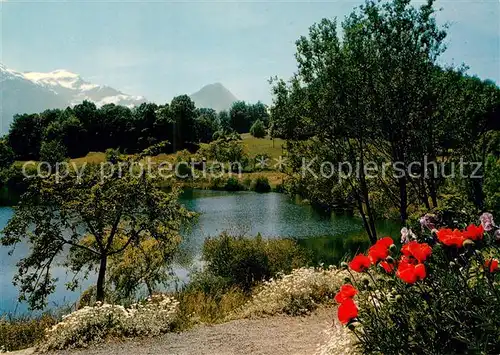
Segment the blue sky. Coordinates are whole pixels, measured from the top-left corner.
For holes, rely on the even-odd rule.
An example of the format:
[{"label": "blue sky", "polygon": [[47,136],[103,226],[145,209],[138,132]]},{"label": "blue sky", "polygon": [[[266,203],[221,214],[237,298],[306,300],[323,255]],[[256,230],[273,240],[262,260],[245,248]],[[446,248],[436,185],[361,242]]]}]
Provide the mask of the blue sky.
[{"label": "blue sky", "polygon": [[[268,78],[275,75],[287,78],[296,70],[294,41],[302,34],[306,34],[309,26],[324,17],[337,17],[341,19],[363,1],[299,2],[195,2],[186,3],[166,1],[34,1],[0,0],[1,24],[0,59],[7,67],[21,71],[47,71],[65,69],[81,74],[84,78],[95,83],[109,85],[130,94],[146,96],[150,100],[159,103],[167,102],[175,95],[194,92],[206,84],[220,81],[240,99],[270,103],[271,99]],[[443,58],[444,62],[457,64],[466,63],[470,68],[470,73],[500,82],[500,0],[453,1],[437,1],[443,10],[438,16],[439,23],[450,22],[448,49]]]}]

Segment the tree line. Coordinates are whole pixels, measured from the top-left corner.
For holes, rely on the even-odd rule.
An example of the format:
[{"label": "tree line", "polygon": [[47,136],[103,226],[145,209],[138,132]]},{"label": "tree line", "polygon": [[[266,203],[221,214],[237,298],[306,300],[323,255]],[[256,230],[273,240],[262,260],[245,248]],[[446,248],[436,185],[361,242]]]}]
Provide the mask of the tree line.
[{"label": "tree line", "polygon": [[[336,20],[324,19],[310,28],[308,36],[303,36],[296,43],[298,72],[289,80],[273,79],[272,135],[286,139],[290,160],[291,189],[323,207],[330,208],[343,201],[348,201],[357,206],[371,240],[376,241],[377,235],[374,221],[394,205],[402,224],[407,223],[410,213],[421,207],[427,210],[435,210],[452,203],[450,195],[462,200],[466,205],[479,210],[500,208],[500,180],[492,181],[500,169],[498,156],[500,121],[500,89],[494,82],[467,75],[465,67],[456,68],[440,65],[438,59],[445,49],[446,28],[437,26],[435,19],[434,0],[429,0],[418,8],[411,5],[409,0],[396,0],[384,3],[368,1],[344,20],[339,34]],[[448,170],[455,161],[481,162],[480,179],[437,176],[423,164],[396,177],[391,174],[373,179],[367,178],[364,167],[370,163],[400,163],[407,167],[414,161],[423,163],[424,159],[444,164]],[[353,166],[360,166],[359,173],[338,180],[343,171],[337,171],[327,178],[301,177],[301,157],[320,157],[314,168],[319,171],[321,161],[348,162]]]},{"label": "tree line", "polygon": [[245,133],[257,122],[267,127],[269,120],[268,108],[261,102],[250,104],[243,101],[236,101],[229,110],[218,112],[209,108],[198,108],[188,95],[174,97],[171,102],[163,105],[152,103],[144,103],[133,108],[112,104],[108,104],[98,108],[94,103],[87,101],[65,109],[50,109],[38,114],[19,114],[15,116],[9,131],[2,144],[8,146],[0,149],[10,150],[16,160],[39,160],[41,151],[52,151],[56,146],[64,150],[64,155],[68,157],[81,157],[92,151],[104,151],[111,148],[132,154],[164,141],[170,142],[167,153],[196,146],[199,142],[209,142],[220,135],[232,132]]}]

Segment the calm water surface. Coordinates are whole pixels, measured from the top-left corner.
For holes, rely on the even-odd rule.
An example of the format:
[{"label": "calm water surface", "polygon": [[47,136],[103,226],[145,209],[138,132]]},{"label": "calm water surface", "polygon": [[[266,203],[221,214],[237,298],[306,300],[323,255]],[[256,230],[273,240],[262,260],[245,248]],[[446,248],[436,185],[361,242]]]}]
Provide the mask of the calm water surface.
[{"label": "calm water surface", "polygon": [[[232,192],[201,190],[192,190],[184,193],[181,197],[181,201],[188,209],[199,213],[198,218],[188,226],[184,226],[182,233],[184,238],[181,247],[182,252],[175,268],[176,273],[180,280],[187,280],[190,269],[198,267],[202,245],[205,238],[225,232],[232,234],[253,236],[258,233],[269,238],[282,237],[296,237],[302,245],[313,251],[316,262],[337,262],[345,253],[367,245],[367,240],[364,236],[362,225],[359,219],[347,216],[333,217],[321,215],[309,206],[298,203],[284,194],[272,193],[261,194],[250,192]],[[29,251],[26,245],[19,245],[11,256],[8,255],[9,248],[0,247],[0,313],[11,312],[26,313],[26,305],[16,303],[17,289],[11,282],[16,270],[15,263]],[[65,291],[64,284],[69,278],[63,268],[55,268],[53,274],[60,279],[56,292],[50,299],[49,307],[56,307],[74,302],[82,291],[95,282],[92,278],[84,283],[81,289],[74,292]],[[0,230],[4,227],[12,215],[12,208],[0,208]],[[384,234],[396,236],[398,232],[397,226],[389,223],[379,225],[379,230]]]}]

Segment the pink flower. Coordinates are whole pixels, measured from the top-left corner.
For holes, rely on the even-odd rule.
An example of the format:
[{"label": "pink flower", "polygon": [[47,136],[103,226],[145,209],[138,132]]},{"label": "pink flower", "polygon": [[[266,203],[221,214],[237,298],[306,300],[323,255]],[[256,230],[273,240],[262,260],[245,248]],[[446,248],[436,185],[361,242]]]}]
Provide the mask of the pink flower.
[{"label": "pink flower", "polygon": [[485,212],[480,216],[480,220],[482,225],[484,229],[484,231],[490,231],[494,228],[495,224],[494,223],[493,216],[491,213]]},{"label": "pink flower", "polygon": [[424,216],[419,219],[422,229],[423,232],[425,228],[432,230],[436,228],[435,225],[435,216],[431,214],[425,214]]},{"label": "pink flower", "polygon": [[404,226],[401,230],[401,244],[405,244],[409,242],[411,239],[415,239],[416,237],[412,230],[405,227]]}]

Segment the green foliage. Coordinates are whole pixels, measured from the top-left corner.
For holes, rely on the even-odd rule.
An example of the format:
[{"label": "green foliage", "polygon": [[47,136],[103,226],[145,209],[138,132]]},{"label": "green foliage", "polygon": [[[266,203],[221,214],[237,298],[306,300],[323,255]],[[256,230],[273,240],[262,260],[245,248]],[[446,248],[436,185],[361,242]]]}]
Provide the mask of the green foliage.
[{"label": "green foliage", "polygon": [[0,170],[10,167],[14,161],[14,153],[12,149],[5,140],[1,139],[0,140]]},{"label": "green foliage", "polygon": [[162,141],[151,146],[142,151],[140,154],[141,157],[151,156],[155,156],[164,153],[168,153],[171,149],[171,145],[169,141]]},{"label": "green foliage", "polygon": [[204,271],[217,278],[222,278],[230,286],[237,286],[247,292],[258,282],[274,277],[280,272],[289,273],[292,269],[306,265],[308,261],[308,254],[293,241],[288,239],[275,239],[265,240],[259,235],[253,239],[222,234],[219,237],[206,239],[203,249],[203,259],[206,263]]},{"label": "green foliage", "polygon": [[0,319],[0,348],[1,348],[7,351],[14,351],[23,349],[34,346],[37,343],[43,340],[45,336],[45,330],[56,324],[56,319],[52,316],[47,314],[39,317],[21,317],[15,318],[11,317]]},{"label": "green foliage", "polygon": [[[133,248],[126,248],[123,253],[116,254],[111,257],[109,262],[108,281],[113,288],[113,294],[117,299],[113,300],[116,302],[130,301],[135,299],[141,287],[146,287],[147,292],[150,297],[162,287],[166,287],[173,278],[171,264],[178,249],[181,239],[180,235],[177,236],[173,235],[164,242],[160,242],[150,236],[146,238],[140,243]],[[122,240],[118,247],[122,247],[127,240]]]},{"label": "green foliage", "polygon": [[41,146],[39,155],[42,162],[46,162],[53,166],[57,163],[65,161],[67,158],[67,152],[65,146],[59,141],[54,140],[52,141],[44,141]]},{"label": "green foliage", "polygon": [[229,112],[229,125],[231,129],[238,133],[245,133],[249,132],[253,124],[258,121],[261,121],[264,126],[269,120],[269,115],[266,106],[260,102],[253,105],[245,103],[244,101],[236,101],[232,106]]},{"label": "green foliage", "polygon": [[271,187],[267,178],[268,177],[260,176],[253,181],[251,186],[251,190],[256,192],[263,193],[269,192],[271,191]]},{"label": "green foliage", "polygon": [[226,181],[225,185],[224,190],[229,191],[237,191],[244,190],[244,187],[240,183],[238,178],[233,176],[230,176]]},{"label": "green foliage", "polygon": [[[423,164],[424,156],[429,161],[444,163],[448,168],[459,160],[484,162],[485,150],[489,144],[488,131],[495,129],[496,110],[500,102],[500,91],[497,85],[466,75],[463,70],[439,68],[439,56],[444,51],[445,27],[438,26],[435,19],[434,0],[417,7],[405,0],[395,0],[386,2],[368,1],[344,20],[340,34],[336,22],[324,19],[310,28],[308,36],[302,36],[297,42],[297,73],[287,82],[276,78],[272,80],[274,97],[271,109],[271,121],[272,136],[286,138],[289,161],[287,166],[293,185],[292,193],[298,193],[327,210],[345,204],[357,207],[372,242],[378,239],[374,221],[379,217],[393,214],[393,210],[382,211],[377,207],[390,205],[395,207],[403,225],[408,218],[409,209],[421,204],[429,210],[438,207],[440,189],[445,182],[445,177],[433,175],[432,168]],[[413,172],[406,169],[394,176],[391,169],[384,178],[368,179],[366,171],[369,162],[381,167],[383,163],[400,164],[406,168],[413,162],[421,163]],[[485,208],[481,179],[462,179],[463,191],[479,210]],[[302,157],[309,161],[318,158],[310,167],[317,177],[309,173],[303,174]],[[338,164],[346,162],[357,172],[348,175]],[[334,166],[320,175],[321,163],[327,161]]]},{"label": "green foliage", "polygon": [[105,151],[105,157],[106,161],[112,163],[112,164],[116,164],[122,161],[124,161],[124,157],[123,156],[118,149],[114,149],[110,148]]},{"label": "green foliage", "polygon": [[266,130],[264,125],[262,121],[258,120],[254,122],[250,129],[250,131],[251,135],[257,138],[264,138],[266,134]]},{"label": "green foliage", "polygon": [[158,250],[171,250],[172,238],[177,238],[181,221],[190,215],[179,203],[176,188],[163,189],[153,177],[135,174],[127,168],[102,172],[99,166],[88,164],[82,174],[71,173],[66,176],[51,176],[45,179],[33,177],[29,190],[23,196],[12,218],[4,230],[0,240],[2,245],[14,247],[19,243],[26,243],[29,247],[30,253],[20,261],[17,275],[14,277],[20,289],[20,300],[27,300],[32,309],[42,309],[46,304],[47,296],[55,291],[55,279],[50,275],[54,262],[63,262],[67,269],[75,274],[75,282],[67,286],[71,288],[76,288],[80,279],[93,269],[98,271],[96,297],[98,301],[103,301],[105,296],[105,284],[109,259],[117,258],[132,249],[137,248],[153,238],[158,244]]},{"label": "green foliage", "polygon": [[490,155],[487,160],[485,172],[484,190],[485,198],[485,203],[486,209],[496,213],[496,215],[500,215],[500,158]]},{"label": "green foliage", "polygon": [[203,157],[207,158],[209,160],[214,160],[220,162],[243,162],[248,160],[247,154],[245,153],[243,145],[239,140],[238,137],[230,136],[226,136],[210,143],[202,146],[199,151],[198,154]]}]

